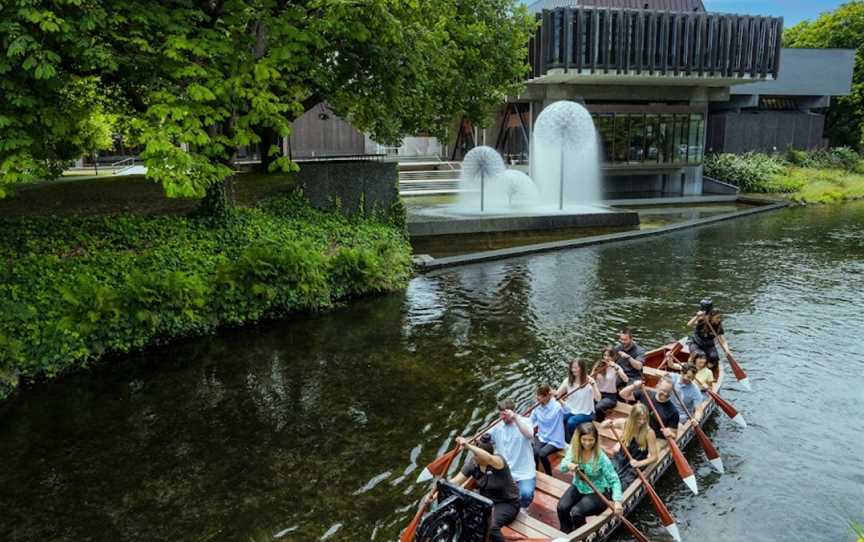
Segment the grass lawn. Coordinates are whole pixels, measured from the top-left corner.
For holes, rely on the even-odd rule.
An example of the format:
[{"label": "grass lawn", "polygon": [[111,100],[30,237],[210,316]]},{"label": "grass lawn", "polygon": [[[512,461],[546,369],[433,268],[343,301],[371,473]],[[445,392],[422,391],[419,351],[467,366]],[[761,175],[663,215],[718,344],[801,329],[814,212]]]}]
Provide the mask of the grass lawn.
[{"label": "grass lawn", "polygon": [[[140,215],[187,214],[198,206],[200,200],[167,198],[161,186],[141,176],[102,176],[84,179],[64,178],[60,180],[20,186],[14,194],[0,201],[0,218],[32,217],[49,215],[64,216],[82,216],[124,214]],[[239,175],[236,184],[236,195],[239,206],[251,206],[266,198],[290,193],[296,183],[291,174],[266,174],[244,173]]]},{"label": "grass lawn", "polygon": [[788,167],[786,174],[775,176],[771,182],[790,190],[787,196],[794,201],[805,203],[829,203],[864,198],[864,174],[837,169],[823,169]]}]

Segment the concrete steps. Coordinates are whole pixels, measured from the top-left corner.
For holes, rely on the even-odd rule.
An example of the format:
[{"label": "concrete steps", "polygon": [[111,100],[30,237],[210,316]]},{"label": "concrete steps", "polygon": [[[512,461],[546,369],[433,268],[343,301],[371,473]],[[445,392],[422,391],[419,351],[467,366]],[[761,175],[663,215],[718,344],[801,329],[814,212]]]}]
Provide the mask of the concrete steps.
[{"label": "concrete steps", "polygon": [[399,184],[399,191],[401,195],[409,196],[414,195],[430,195],[451,194],[461,192],[459,188],[459,177],[461,170],[461,162],[439,162],[435,163],[425,162],[404,163],[400,161]]}]

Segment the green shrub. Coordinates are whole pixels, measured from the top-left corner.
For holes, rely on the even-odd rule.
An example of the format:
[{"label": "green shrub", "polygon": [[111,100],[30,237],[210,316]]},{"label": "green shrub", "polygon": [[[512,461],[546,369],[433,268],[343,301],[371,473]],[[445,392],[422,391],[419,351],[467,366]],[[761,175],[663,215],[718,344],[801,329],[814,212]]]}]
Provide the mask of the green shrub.
[{"label": "green shrub", "polygon": [[848,147],[837,147],[829,150],[820,149],[811,151],[796,150],[790,148],[785,154],[784,158],[789,164],[800,167],[816,169],[842,169],[848,171],[854,171],[861,161],[861,156],[854,150]]},{"label": "green shrub", "polygon": [[385,216],[351,217],[314,210],[298,197],[267,199],[260,207],[239,209],[235,218],[220,227],[201,219],[162,217],[47,218],[0,221],[5,235],[0,240],[0,398],[7,394],[19,377],[50,376],[97,361],[107,353],[125,352],[174,338],[211,332],[220,326],[245,324],[295,311],[325,309],[336,299],[403,288],[410,274],[410,248],[403,230],[390,224]]},{"label": "green shrub", "polygon": [[725,153],[709,155],[704,159],[705,174],[712,178],[738,186],[744,192],[772,192],[772,178],[776,175],[782,174],[785,170],[783,164],[776,158],[762,153],[749,153],[738,155]]},{"label": "green shrub", "polygon": [[861,165],[862,158],[855,150],[849,147],[837,147],[830,150],[833,161],[838,164],[844,169],[848,171],[853,171]]}]

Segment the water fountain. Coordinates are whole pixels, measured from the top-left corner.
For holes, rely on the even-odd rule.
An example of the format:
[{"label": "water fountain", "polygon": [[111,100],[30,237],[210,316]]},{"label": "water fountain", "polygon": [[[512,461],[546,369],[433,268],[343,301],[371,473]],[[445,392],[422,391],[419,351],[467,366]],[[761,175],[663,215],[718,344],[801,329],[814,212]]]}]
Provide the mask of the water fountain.
[{"label": "water fountain", "polygon": [[477,146],[465,155],[460,180],[460,191],[456,204],[414,213],[430,217],[428,224],[416,217],[408,223],[411,236],[524,230],[539,230],[582,227],[613,226],[630,226],[638,224],[638,214],[614,210],[600,204],[602,196],[598,137],[589,112],[579,103],[568,101],[560,101],[547,106],[537,118],[530,142],[530,175],[516,169],[508,169],[499,153],[493,147]]}]

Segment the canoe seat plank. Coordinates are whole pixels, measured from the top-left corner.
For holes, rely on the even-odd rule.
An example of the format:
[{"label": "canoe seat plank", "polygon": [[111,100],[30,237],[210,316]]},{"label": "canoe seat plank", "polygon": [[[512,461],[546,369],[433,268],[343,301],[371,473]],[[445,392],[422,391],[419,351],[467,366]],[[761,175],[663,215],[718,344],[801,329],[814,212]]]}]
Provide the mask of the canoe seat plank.
[{"label": "canoe seat plank", "polygon": [[559,528],[557,513],[557,508],[559,500],[558,498],[545,493],[543,491],[537,490],[534,495],[534,499],[527,512],[530,517],[550,527],[557,529]]},{"label": "canoe seat plank", "polygon": [[553,526],[547,524],[521,511],[517,517],[517,520],[523,524],[530,527],[536,531],[542,533],[543,537],[552,538],[552,539],[565,536],[565,534]]},{"label": "canoe seat plank", "polygon": [[[548,538],[540,531],[536,530],[520,521],[518,517],[514,521],[505,528],[513,533],[511,536],[504,535],[510,540],[512,535],[514,540],[527,539],[539,539]],[[502,533],[505,531],[502,528]]]},{"label": "canoe seat plank", "polygon": [[537,472],[536,485],[537,490],[552,496],[557,499],[561,498],[570,485],[563,481],[541,472]]}]

